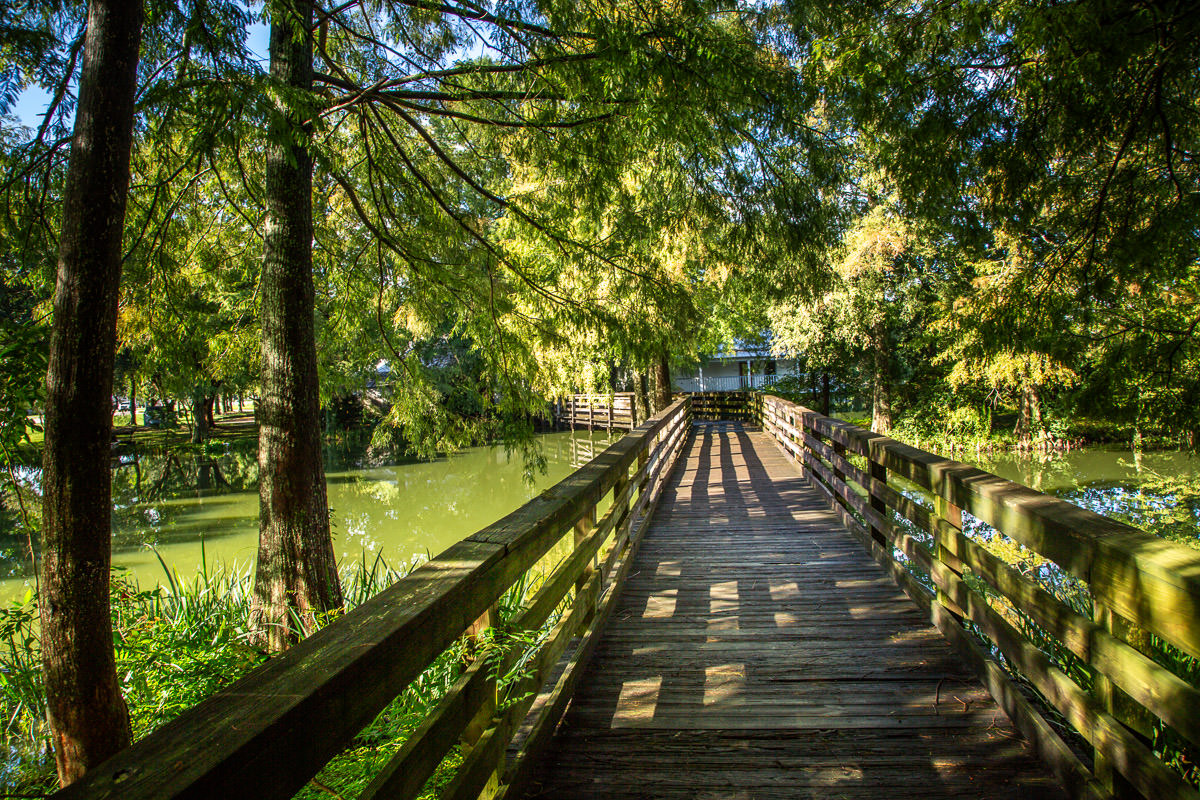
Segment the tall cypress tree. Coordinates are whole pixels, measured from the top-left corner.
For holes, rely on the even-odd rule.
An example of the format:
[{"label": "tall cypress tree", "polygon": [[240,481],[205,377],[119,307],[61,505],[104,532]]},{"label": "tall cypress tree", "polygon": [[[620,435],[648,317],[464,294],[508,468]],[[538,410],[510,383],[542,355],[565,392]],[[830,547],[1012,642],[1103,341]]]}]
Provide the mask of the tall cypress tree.
[{"label": "tall cypress tree", "polygon": [[109,465],[112,428],[111,405],[118,297],[142,16],[141,0],[93,0],[89,5],[72,146],[65,185],[47,388],[43,469],[43,506],[41,610],[43,669],[60,781],[65,785],[127,745],[131,737],[128,713],[117,683],[109,605],[111,487]]},{"label": "tall cypress tree", "polygon": [[270,126],[266,168],[266,199],[267,213],[264,260],[260,284],[262,337],[261,396],[258,407],[260,498],[260,534],[255,587],[254,623],[271,651],[284,650],[294,638],[290,614],[296,610],[303,625],[310,629],[317,613],[340,607],[342,599],[330,534],[320,435],[319,390],[314,327],[314,288],[312,272],[312,158],[306,146],[308,116],[305,100],[313,84],[312,2],[297,0],[276,5],[270,36],[270,70],[280,101]]}]

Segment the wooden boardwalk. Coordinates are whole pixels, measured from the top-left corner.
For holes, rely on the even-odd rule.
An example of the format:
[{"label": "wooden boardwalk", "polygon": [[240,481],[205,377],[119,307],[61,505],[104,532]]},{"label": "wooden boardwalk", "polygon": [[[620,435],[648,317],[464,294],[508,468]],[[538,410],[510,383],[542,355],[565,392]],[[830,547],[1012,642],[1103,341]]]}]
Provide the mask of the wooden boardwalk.
[{"label": "wooden boardwalk", "polygon": [[922,614],[872,559],[768,437],[736,422],[696,427],[643,542],[610,623],[529,792],[531,798],[975,798],[1059,798],[1065,796],[980,685]]}]

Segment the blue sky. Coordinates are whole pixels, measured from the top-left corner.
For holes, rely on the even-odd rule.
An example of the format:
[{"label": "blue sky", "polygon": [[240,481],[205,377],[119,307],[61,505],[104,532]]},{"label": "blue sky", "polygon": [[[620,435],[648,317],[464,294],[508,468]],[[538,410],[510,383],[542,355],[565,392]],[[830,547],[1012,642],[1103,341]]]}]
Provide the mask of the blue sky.
[{"label": "blue sky", "polygon": [[[10,112],[14,116],[24,125],[36,129],[41,121],[41,117],[50,98],[50,94],[39,86],[31,86],[21,93]],[[257,60],[265,64],[267,59],[269,32],[269,26],[256,20],[247,28],[247,46]]]}]

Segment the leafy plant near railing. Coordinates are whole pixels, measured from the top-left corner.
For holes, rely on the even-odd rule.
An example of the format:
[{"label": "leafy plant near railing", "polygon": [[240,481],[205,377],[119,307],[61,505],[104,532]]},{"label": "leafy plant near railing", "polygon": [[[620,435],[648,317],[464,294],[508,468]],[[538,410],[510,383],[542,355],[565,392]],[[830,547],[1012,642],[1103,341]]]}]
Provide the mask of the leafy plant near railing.
[{"label": "leafy plant near railing", "polygon": [[[508,692],[527,676],[526,661],[542,642],[573,597],[573,592],[539,630],[530,631],[511,630],[506,623],[517,614],[540,585],[544,572],[536,568],[523,574],[502,596],[497,605],[497,625],[484,630],[473,639],[464,637],[445,651],[356,737],[352,745],[328,763],[321,771],[297,796],[297,800],[315,800],[333,797],[355,797],[365,789],[437,705],[467,667],[477,659],[486,659],[496,681],[500,711],[524,698]],[[452,779],[461,763],[463,754],[461,748],[453,747],[427,782],[422,798],[436,798],[440,788]],[[501,674],[505,654],[515,647],[522,654]]]},{"label": "leafy plant near railing", "polygon": [[[249,645],[247,631],[253,577],[251,569],[203,563],[200,572],[189,580],[164,567],[164,584],[143,590],[129,575],[117,570],[112,583],[113,617],[118,674],[131,714],[135,738],[142,737],[229,684],[265,660],[267,655]],[[0,784],[8,791],[32,796],[53,791],[56,785],[41,674],[37,596],[32,590],[0,611],[0,720],[7,747],[7,758],[0,765]],[[497,648],[500,635],[488,630],[472,645],[464,639],[446,651],[368,726],[342,755],[332,761],[300,797],[330,797],[329,792],[351,795],[367,783],[436,704],[473,657],[484,657]],[[348,608],[357,606],[406,574],[418,561],[397,570],[378,558],[370,561],[363,559],[342,569],[342,583]],[[502,598],[498,607],[501,621],[514,615],[540,581],[538,573],[524,575]],[[459,756],[452,752],[430,783],[429,792],[453,773]],[[503,687],[520,679],[522,662],[500,681]],[[520,633],[535,644],[540,632]],[[519,634],[504,634],[505,647]]]}]

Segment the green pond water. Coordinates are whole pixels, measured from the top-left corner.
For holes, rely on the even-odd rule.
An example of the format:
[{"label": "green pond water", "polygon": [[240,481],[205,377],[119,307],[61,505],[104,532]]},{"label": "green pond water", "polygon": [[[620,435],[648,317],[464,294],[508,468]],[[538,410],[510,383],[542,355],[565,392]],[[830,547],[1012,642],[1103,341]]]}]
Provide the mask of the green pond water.
[{"label": "green pond water", "polygon": [[[374,463],[361,437],[326,448],[327,484],[335,551],[340,561],[374,560],[378,554],[392,567],[432,555],[514,510],[591,459],[615,439],[604,432],[575,431],[539,435],[537,443],[546,463],[546,470],[529,472],[519,451],[508,455],[502,447],[476,447],[430,462]],[[254,562],[257,542],[258,504],[255,442],[237,442],[216,455],[127,453],[113,459],[113,563],[127,569],[143,587],[165,582],[164,563],[184,577],[195,574],[203,560],[247,569]],[[0,602],[19,596],[33,586],[24,539],[9,535],[0,553]],[[25,481],[34,485],[40,477],[36,470],[25,470]]]},{"label": "green pond water", "polygon": [[1091,446],[1066,452],[1028,455],[1004,454],[955,454],[957,459],[970,462],[985,470],[1161,536],[1195,547],[1200,547],[1200,458],[1194,453],[1175,451],[1149,451],[1138,453],[1126,448],[1107,446]]}]

